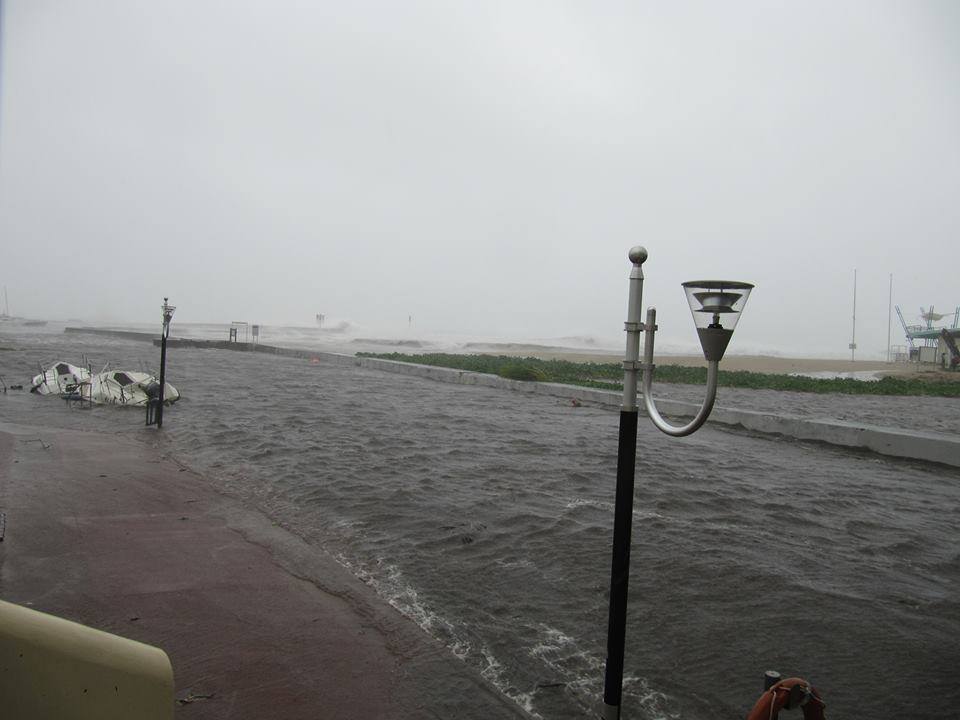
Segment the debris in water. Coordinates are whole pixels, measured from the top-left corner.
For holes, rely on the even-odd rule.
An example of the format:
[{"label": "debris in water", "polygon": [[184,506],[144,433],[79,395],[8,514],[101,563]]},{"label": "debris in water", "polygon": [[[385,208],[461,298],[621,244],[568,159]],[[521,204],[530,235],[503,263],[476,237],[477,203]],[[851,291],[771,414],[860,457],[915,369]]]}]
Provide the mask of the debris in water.
[{"label": "debris in water", "polygon": [[212,699],[215,695],[214,693],[194,693],[189,689],[184,696],[177,699],[178,704],[185,705],[204,700]]}]

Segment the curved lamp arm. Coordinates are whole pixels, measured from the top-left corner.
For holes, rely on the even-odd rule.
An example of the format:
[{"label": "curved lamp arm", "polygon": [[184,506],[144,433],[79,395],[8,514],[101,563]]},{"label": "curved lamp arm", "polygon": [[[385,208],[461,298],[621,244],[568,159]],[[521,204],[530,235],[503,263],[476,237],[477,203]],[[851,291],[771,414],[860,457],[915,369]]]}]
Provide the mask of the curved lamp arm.
[{"label": "curved lamp arm", "polygon": [[642,385],[645,408],[654,425],[663,432],[671,436],[680,437],[692,434],[702,426],[712,411],[716,396],[718,376],[718,361],[708,361],[706,397],[694,419],[686,425],[676,426],[669,424],[660,414],[656,407],[652,392],[652,382],[654,370],[653,357],[656,309],[649,307],[644,328],[645,334],[644,354],[645,360]]}]

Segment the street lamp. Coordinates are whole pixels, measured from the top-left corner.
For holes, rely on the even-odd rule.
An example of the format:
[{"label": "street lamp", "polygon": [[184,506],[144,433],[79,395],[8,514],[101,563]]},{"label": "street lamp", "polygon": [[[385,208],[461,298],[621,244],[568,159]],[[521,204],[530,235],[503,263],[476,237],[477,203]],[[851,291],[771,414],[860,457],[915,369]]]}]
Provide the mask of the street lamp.
[{"label": "street lamp", "polygon": [[[654,337],[656,329],[656,309],[648,308],[645,324],[639,321],[642,303],[643,265],[649,255],[644,247],[636,246],[629,251],[629,258],[633,264],[629,285],[628,313],[625,329],[627,334],[623,396],[620,417],[614,527],[611,573],[603,716],[605,720],[620,720],[633,504],[638,408],[637,400],[638,372],[642,370],[643,397],[646,410],[654,425],[666,434],[679,437],[691,434],[701,427],[712,411],[717,389],[718,365],[723,356],[753,285],[734,281],[694,281],[683,283],[705,358],[708,362],[706,397],[693,420],[685,425],[675,426],[664,420],[657,409],[652,394]],[[641,332],[645,332],[644,363],[639,361],[639,340]]]},{"label": "street lamp", "polygon": [[166,347],[169,334],[170,323],[176,307],[168,305],[168,298],[165,296],[162,312],[161,361],[160,360],[159,395],[157,408],[156,423],[158,428],[162,427],[165,384]]}]

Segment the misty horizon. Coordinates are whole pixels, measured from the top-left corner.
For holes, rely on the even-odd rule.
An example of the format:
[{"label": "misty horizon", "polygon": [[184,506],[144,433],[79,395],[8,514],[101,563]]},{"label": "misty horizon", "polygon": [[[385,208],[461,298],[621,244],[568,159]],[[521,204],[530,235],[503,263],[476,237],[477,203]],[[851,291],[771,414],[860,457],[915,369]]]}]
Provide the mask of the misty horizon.
[{"label": "misty horizon", "polygon": [[[176,323],[252,322],[310,327],[317,312],[370,332],[521,339],[591,337],[617,348],[626,316],[628,248],[639,243],[648,249],[644,306],[656,305],[663,344],[697,345],[680,282],[717,277],[756,284],[729,350],[835,356],[850,353],[855,268],[857,358],[880,358],[887,349],[889,284],[908,324],[919,324],[920,305],[952,316],[960,301],[955,265],[960,261],[960,8],[951,2],[824,2],[782,7],[753,3],[543,5],[534,3],[329,5],[217,3],[33,2],[5,0],[0,18],[0,278],[14,316],[116,323],[154,323],[164,296],[177,306]],[[895,311],[889,328],[892,345],[906,344]]]}]

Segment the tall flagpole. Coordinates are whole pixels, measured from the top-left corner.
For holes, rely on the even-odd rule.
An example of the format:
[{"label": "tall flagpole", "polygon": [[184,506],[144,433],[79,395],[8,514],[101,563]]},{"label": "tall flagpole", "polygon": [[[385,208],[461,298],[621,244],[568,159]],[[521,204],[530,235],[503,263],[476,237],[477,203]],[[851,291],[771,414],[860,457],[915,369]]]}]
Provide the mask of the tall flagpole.
[{"label": "tall flagpole", "polygon": [[887,361],[889,364],[892,360],[891,341],[892,306],[892,298],[893,276],[890,272],[889,281],[888,317],[887,355]]},{"label": "tall flagpole", "polygon": [[856,322],[856,312],[857,278],[857,270],[854,269],[853,301],[852,338],[848,348],[851,350],[851,361],[855,362],[855,356],[856,344],[855,340]]}]

